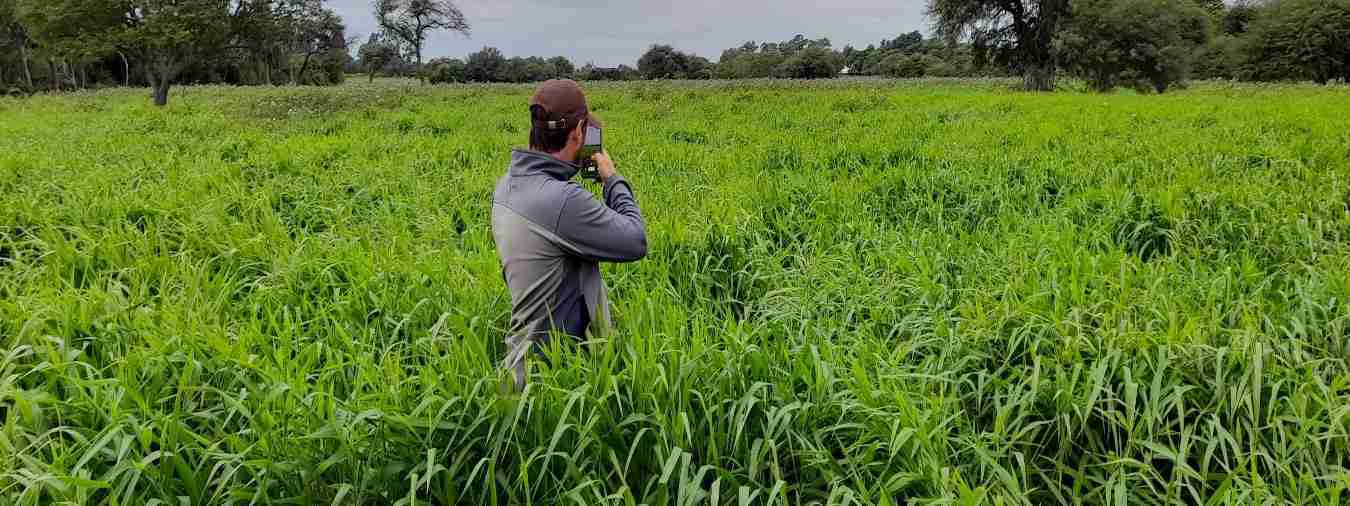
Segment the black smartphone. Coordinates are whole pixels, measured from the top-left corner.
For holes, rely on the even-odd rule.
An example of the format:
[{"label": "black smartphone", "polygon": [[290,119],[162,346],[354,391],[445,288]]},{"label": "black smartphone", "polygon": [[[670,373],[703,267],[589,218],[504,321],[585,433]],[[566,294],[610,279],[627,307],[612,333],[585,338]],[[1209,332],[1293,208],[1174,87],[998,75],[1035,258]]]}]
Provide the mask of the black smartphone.
[{"label": "black smartphone", "polygon": [[581,167],[579,174],[582,178],[593,180],[599,180],[598,172],[595,161],[592,158],[594,155],[603,151],[602,142],[602,130],[594,126],[587,125],[583,145],[578,153],[578,162]]}]

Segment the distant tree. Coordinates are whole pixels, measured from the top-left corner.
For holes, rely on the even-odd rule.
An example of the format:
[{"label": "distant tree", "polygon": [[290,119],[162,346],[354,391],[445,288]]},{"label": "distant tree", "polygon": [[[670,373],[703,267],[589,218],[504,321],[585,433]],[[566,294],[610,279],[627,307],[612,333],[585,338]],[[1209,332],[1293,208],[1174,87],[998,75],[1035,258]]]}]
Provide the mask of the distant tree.
[{"label": "distant tree", "polygon": [[1286,79],[1309,78],[1322,85],[1336,79],[1342,79],[1350,83],[1350,0],[1273,0],[1262,8],[1259,15],[1251,23],[1244,41],[1246,75],[1259,79]]},{"label": "distant tree", "polygon": [[379,34],[372,34],[371,40],[362,45],[358,52],[361,66],[368,73],[369,81],[373,82],[376,73],[387,68],[400,57],[398,49],[395,45],[382,39]]},{"label": "distant tree", "polygon": [[836,78],[843,65],[842,57],[826,48],[813,47],[797,51],[785,60],[779,70],[779,75],[790,78],[803,79]]},{"label": "distant tree", "polygon": [[554,77],[554,67],[546,60],[539,57],[514,57],[507,60],[504,68],[497,80],[516,83],[537,82],[546,80]]},{"label": "distant tree", "polygon": [[937,77],[959,77],[963,75],[963,71],[959,64],[951,60],[938,58],[928,56],[929,61],[924,71],[926,76]]},{"label": "distant tree", "polygon": [[336,77],[331,71],[323,73],[322,82],[306,78],[311,62],[315,56],[324,56],[325,68],[329,70],[334,63],[345,63],[341,56],[347,53],[347,42],[345,38],[345,27],[341,19],[332,11],[323,7],[320,1],[309,0],[295,4],[296,13],[288,18],[294,52],[302,62],[298,71],[292,73],[291,84],[299,84],[304,81],[308,84],[331,84],[342,81],[340,71]]},{"label": "distant tree", "polygon": [[888,57],[894,54],[903,54],[893,50],[882,50],[878,48],[865,56],[862,61],[861,73],[870,75],[883,74],[881,63]]},{"label": "distant tree", "polygon": [[183,69],[218,50],[227,36],[228,22],[228,0],[126,0],[126,28],[116,36],[125,44],[139,49],[152,85],[155,106],[167,105],[171,84]]},{"label": "distant tree", "polygon": [[627,65],[622,64],[615,68],[614,73],[616,80],[625,81],[631,81],[640,79],[642,77],[639,71],[636,69]]},{"label": "distant tree", "polygon": [[992,61],[1022,73],[1025,89],[1046,91],[1054,89],[1057,63],[1054,57],[1053,41],[1068,19],[1070,12],[1069,0],[928,0],[927,12],[934,21],[938,35],[950,41],[970,39],[976,54],[976,63],[981,65]]},{"label": "distant tree", "polygon": [[1207,79],[1235,79],[1244,76],[1244,51],[1243,36],[1248,32],[1248,27],[1258,14],[1256,0],[1239,0],[1234,3],[1225,5],[1223,11],[1214,21],[1215,28],[1213,37],[1197,58],[1194,73],[1195,77]]},{"label": "distant tree", "polygon": [[1258,14],[1258,9],[1253,0],[1240,0],[1229,7],[1228,6],[1220,22],[1219,30],[1225,35],[1236,36],[1244,34],[1248,31],[1248,27]]},{"label": "distant tree", "polygon": [[1057,49],[1069,67],[1084,77],[1096,90],[1107,91],[1124,82],[1128,84],[1145,83],[1159,93],[1164,93],[1170,86],[1189,78],[1197,52],[1209,41],[1211,15],[1192,0],[1073,0],[1074,17],[1057,42]]},{"label": "distant tree", "polygon": [[922,34],[918,31],[914,31],[909,33],[901,35],[892,40],[883,40],[880,47],[881,50],[888,50],[911,51],[917,49],[924,41]]},{"label": "distant tree", "polygon": [[715,67],[707,58],[695,55],[688,55],[685,71],[685,78],[696,80],[710,79],[712,78]]},{"label": "distant tree", "polygon": [[85,63],[114,51],[115,39],[112,34],[121,28],[123,10],[114,2],[91,2],[80,0],[18,0],[13,8],[26,31],[24,35],[37,42],[49,57],[49,77],[52,89],[58,89],[62,86],[54,65],[59,62],[66,70],[67,77],[73,86],[83,86],[89,79],[80,77]]},{"label": "distant tree", "polygon": [[867,61],[869,57],[878,52],[877,46],[869,44],[867,48],[858,50],[848,51],[851,48],[846,48],[846,56],[847,64],[851,69],[852,73],[857,74],[863,74],[867,73],[865,70],[867,66]]},{"label": "distant tree", "polygon": [[478,52],[469,55],[466,62],[466,80],[473,82],[496,82],[504,80],[503,71],[506,70],[507,60],[497,48],[486,47]]},{"label": "distant tree", "polygon": [[844,53],[833,52],[829,38],[809,39],[799,34],[786,41],[757,43],[753,41],[747,42],[741,46],[724,50],[719,61],[709,72],[719,78],[731,79],[750,78],[785,77],[811,78],[824,77],[828,69],[833,69],[828,77],[837,76],[840,69],[849,62],[849,57],[856,57],[862,53],[847,46]]},{"label": "distant tree", "polygon": [[888,77],[903,78],[917,78],[926,76],[929,68],[934,62],[931,57],[920,54],[905,54],[897,51],[889,53],[887,57],[880,62],[879,67],[880,73]]},{"label": "distant tree", "polygon": [[753,52],[741,54],[730,60],[724,60],[718,65],[726,67],[727,78],[761,78],[774,77],[788,57],[775,49],[766,52]]},{"label": "distant tree", "polygon": [[639,59],[637,70],[644,79],[707,79],[712,77],[714,70],[713,65],[705,58],[681,52],[668,45],[654,45]]},{"label": "distant tree", "polygon": [[1242,46],[1240,37],[1220,33],[1215,35],[1196,56],[1193,76],[1200,79],[1235,79],[1239,77],[1239,70],[1242,65]]},{"label": "distant tree", "polygon": [[33,88],[32,79],[32,73],[29,63],[29,56],[28,49],[32,42],[28,35],[28,31],[19,18],[16,0],[0,0],[0,48],[14,48],[19,55],[21,72],[23,78],[22,82],[29,91]]},{"label": "distant tree", "polygon": [[597,68],[593,63],[589,62],[581,67],[576,69],[573,74],[573,78],[578,81],[582,81],[599,80],[597,74]]},{"label": "distant tree", "polygon": [[426,66],[427,80],[432,84],[451,83],[466,82],[466,65],[464,61],[452,58],[437,58],[430,61]]},{"label": "distant tree", "polygon": [[94,2],[85,0],[21,0],[19,4],[21,17],[32,21],[26,25],[42,27],[34,32],[41,33],[54,58],[49,60],[49,75],[55,78],[55,58],[78,58],[115,50],[135,53],[153,89],[154,103],[159,106],[167,105],[171,83],[190,65],[206,65],[219,55],[229,37],[231,25],[230,0],[127,0]]},{"label": "distant tree", "polygon": [[683,77],[687,63],[687,55],[675,50],[671,45],[655,45],[650,47],[648,51],[641,56],[637,63],[637,68],[645,79],[677,79]]},{"label": "distant tree", "polygon": [[572,76],[576,71],[574,66],[566,57],[560,56],[549,58],[548,62],[552,69],[550,77],[555,78],[563,78]]},{"label": "distant tree", "polygon": [[1191,0],[1191,3],[1203,10],[1208,15],[1217,23],[1224,15],[1227,9],[1225,0]]},{"label": "distant tree", "polygon": [[436,30],[447,30],[469,35],[470,26],[460,9],[450,0],[374,0],[375,17],[381,29],[389,36],[398,40],[412,49],[417,67],[422,66],[422,51],[429,33]]}]

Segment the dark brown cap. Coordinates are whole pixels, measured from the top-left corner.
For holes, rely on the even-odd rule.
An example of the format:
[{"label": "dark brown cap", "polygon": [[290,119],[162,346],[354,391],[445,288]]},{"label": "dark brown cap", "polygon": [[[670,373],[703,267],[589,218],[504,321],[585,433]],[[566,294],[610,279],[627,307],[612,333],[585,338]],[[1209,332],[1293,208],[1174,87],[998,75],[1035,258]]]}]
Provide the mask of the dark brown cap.
[{"label": "dark brown cap", "polygon": [[533,125],[539,128],[572,130],[583,120],[598,128],[602,126],[596,118],[590,115],[585,96],[577,82],[566,79],[554,79],[540,84],[530,101]]}]

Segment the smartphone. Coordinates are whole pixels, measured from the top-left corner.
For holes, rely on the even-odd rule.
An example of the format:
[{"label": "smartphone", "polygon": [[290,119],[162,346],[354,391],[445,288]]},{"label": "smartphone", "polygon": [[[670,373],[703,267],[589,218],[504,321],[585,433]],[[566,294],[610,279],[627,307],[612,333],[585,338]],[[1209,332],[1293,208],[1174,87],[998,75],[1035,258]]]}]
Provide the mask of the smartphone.
[{"label": "smartphone", "polygon": [[582,178],[593,180],[599,180],[598,172],[595,161],[592,158],[594,155],[603,151],[602,142],[602,130],[594,126],[587,125],[583,145],[579,151],[578,156],[578,162],[581,167],[579,174]]}]

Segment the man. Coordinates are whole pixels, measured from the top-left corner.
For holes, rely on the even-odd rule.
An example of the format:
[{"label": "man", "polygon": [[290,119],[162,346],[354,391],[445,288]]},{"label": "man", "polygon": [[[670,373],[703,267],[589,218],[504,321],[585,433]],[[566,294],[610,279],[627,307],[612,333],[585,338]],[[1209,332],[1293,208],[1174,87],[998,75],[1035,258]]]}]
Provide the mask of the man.
[{"label": "man", "polygon": [[523,389],[526,379],[526,357],[546,345],[552,331],[583,339],[588,329],[597,334],[611,326],[606,289],[597,262],[631,262],[643,258],[647,252],[645,225],[629,183],[618,174],[607,152],[594,155],[605,202],[596,201],[592,193],[571,180],[581,168],[577,163],[587,125],[601,125],[589,112],[585,96],[576,81],[554,79],[540,85],[530,101],[531,121],[530,150],[514,149],[509,169],[496,186],[492,211],[492,231],[512,301],[512,315],[503,367],[512,373],[516,389]]}]

